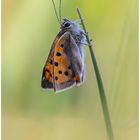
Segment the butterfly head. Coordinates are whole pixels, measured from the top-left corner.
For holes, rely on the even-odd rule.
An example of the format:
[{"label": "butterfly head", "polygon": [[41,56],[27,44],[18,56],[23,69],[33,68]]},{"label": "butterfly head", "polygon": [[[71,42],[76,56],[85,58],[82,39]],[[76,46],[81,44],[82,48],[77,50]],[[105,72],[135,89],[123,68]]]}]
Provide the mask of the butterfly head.
[{"label": "butterfly head", "polygon": [[64,18],[62,23],[61,26],[62,31],[63,30],[67,30],[74,31],[75,29],[75,31],[79,29],[79,23],[77,21],[73,21],[66,18]]}]

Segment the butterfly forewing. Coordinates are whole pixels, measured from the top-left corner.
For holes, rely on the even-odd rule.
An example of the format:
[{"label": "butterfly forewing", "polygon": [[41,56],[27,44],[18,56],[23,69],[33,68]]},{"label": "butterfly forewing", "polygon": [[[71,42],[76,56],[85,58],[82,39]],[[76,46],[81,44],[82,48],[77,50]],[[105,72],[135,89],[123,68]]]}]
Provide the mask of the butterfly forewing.
[{"label": "butterfly forewing", "polygon": [[75,84],[74,75],[74,73],[72,69],[70,61],[71,61],[67,55],[65,51],[67,47],[70,47],[70,35],[66,33],[65,32],[57,43],[55,48],[54,59],[54,88],[56,91],[65,89],[70,87]]}]

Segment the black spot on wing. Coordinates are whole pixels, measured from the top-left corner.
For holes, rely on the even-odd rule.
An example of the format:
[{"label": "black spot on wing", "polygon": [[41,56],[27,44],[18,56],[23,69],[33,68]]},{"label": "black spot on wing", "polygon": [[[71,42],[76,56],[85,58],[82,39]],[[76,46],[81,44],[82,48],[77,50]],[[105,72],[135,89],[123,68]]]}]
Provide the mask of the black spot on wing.
[{"label": "black spot on wing", "polygon": [[57,72],[60,74],[62,74],[62,71],[60,70]]},{"label": "black spot on wing", "polygon": [[56,75],[55,78],[56,82],[58,79],[58,77]]},{"label": "black spot on wing", "polygon": [[53,64],[53,60],[50,60],[50,64]]},{"label": "black spot on wing", "polygon": [[64,73],[67,77],[69,75],[68,71],[65,71]]},{"label": "black spot on wing", "polygon": [[54,62],[55,66],[58,66],[58,62]]},{"label": "black spot on wing", "polygon": [[61,53],[59,52],[56,53],[57,56],[61,56]]},{"label": "black spot on wing", "polygon": [[71,69],[71,66],[68,66],[68,69]]},{"label": "black spot on wing", "polygon": [[44,70],[49,73],[49,70],[48,69]]},{"label": "black spot on wing", "polygon": [[63,48],[64,46],[64,44],[59,45]]}]

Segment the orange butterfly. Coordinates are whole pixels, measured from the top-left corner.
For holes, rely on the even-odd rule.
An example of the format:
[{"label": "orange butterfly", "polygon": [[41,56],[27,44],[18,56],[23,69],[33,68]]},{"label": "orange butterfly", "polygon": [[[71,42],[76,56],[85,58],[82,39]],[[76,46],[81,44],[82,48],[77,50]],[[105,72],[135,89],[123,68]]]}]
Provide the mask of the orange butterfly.
[{"label": "orange butterfly", "polygon": [[[58,18],[57,12],[56,11],[56,15],[60,23],[61,29],[57,36],[56,37],[53,43],[47,60],[45,65],[43,69],[42,80],[41,84],[42,88],[48,89],[52,89],[56,92],[61,91],[67,89],[76,85],[77,86],[81,85],[83,82],[85,74],[85,59],[83,45],[85,41],[85,35],[82,29],[79,28],[79,23],[76,21],[72,21],[66,18],[62,20],[64,21],[61,24],[61,19]],[[55,4],[54,7],[55,9]]]}]

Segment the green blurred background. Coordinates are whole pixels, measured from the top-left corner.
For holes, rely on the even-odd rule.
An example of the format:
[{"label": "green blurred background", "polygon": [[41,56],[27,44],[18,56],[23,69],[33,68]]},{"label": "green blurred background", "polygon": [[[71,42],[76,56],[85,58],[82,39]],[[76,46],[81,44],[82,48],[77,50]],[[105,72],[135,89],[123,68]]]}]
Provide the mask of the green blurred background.
[{"label": "green blurred background", "polygon": [[[87,77],[85,82],[82,86],[74,88],[56,95],[52,92],[45,91],[41,89],[40,85],[43,67],[46,60],[53,40],[60,28],[55,16],[51,0],[2,0],[2,139],[5,140],[84,140],[106,140],[106,132],[99,95],[95,74],[93,69],[89,51],[87,46],[85,46],[87,70]],[[76,8],[79,7],[86,24],[90,36],[93,40],[94,44],[94,50],[103,79],[111,117],[115,140],[138,140],[138,0],[119,0],[115,1],[111,0],[76,0],[74,1],[62,0],[62,17],[68,17],[71,19],[78,19]],[[58,0],[55,0],[57,7],[59,3]]]}]

